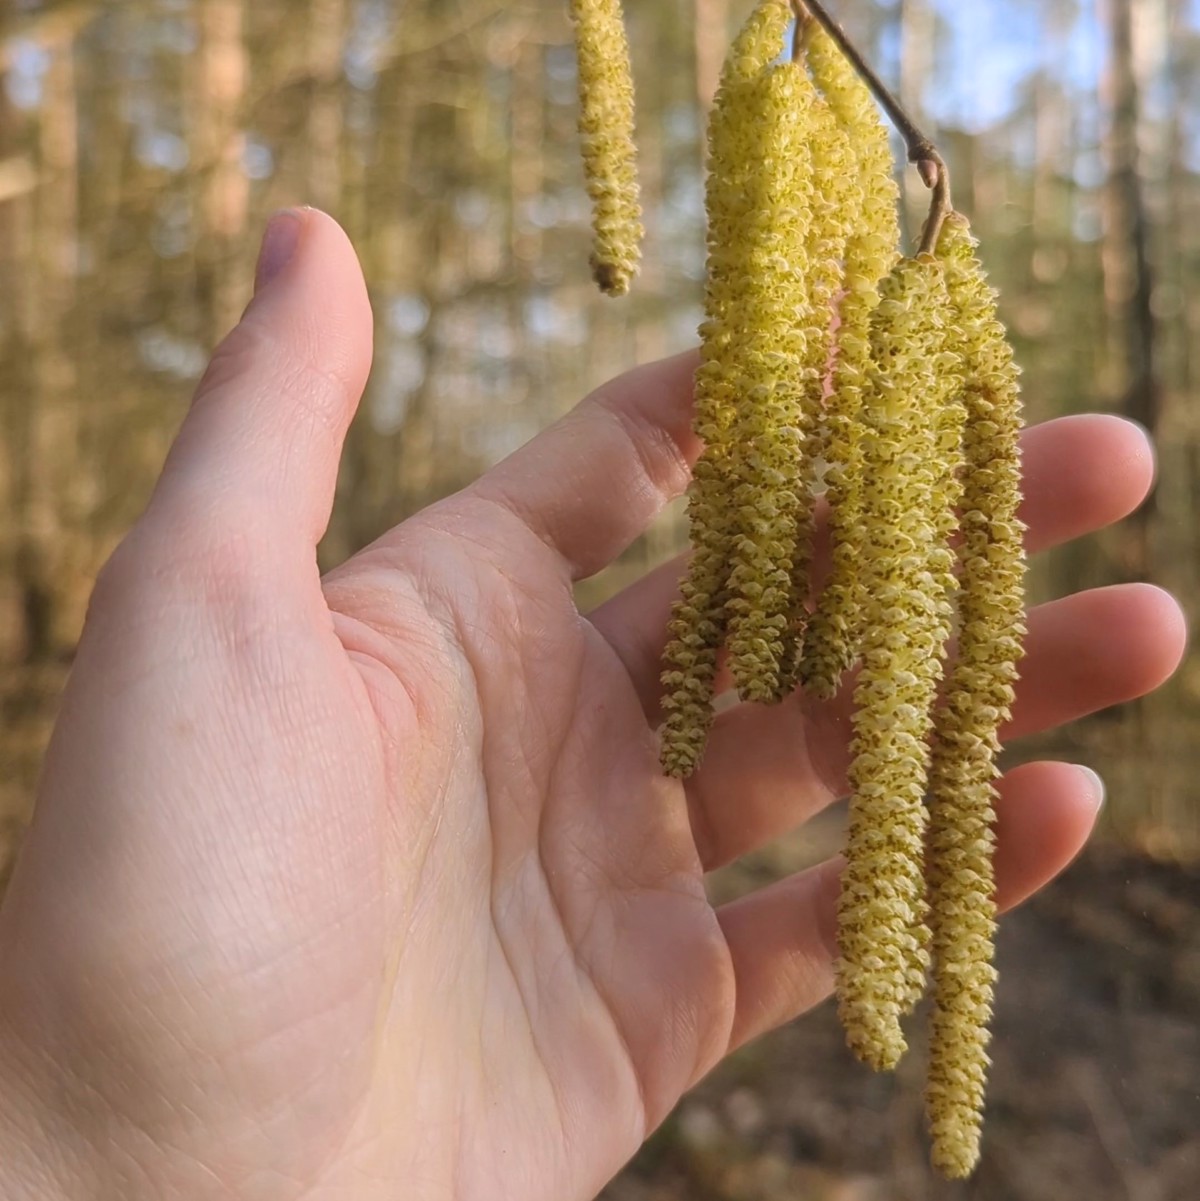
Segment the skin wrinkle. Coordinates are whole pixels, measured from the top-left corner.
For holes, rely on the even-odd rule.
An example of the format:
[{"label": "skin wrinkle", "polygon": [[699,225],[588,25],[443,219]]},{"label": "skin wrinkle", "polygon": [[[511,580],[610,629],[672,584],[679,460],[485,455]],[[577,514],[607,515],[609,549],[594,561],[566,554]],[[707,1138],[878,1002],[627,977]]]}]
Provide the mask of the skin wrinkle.
[{"label": "skin wrinkle", "polygon": [[[565,1130],[562,1125],[564,1108],[557,1085],[536,1032],[529,999],[525,985],[518,973],[505,936],[497,909],[496,889],[493,884],[488,893],[491,932],[493,936],[493,943],[499,950],[510,981],[520,1000],[522,1013],[525,1023],[525,1032],[542,1068],[542,1074],[555,1098],[555,1110],[559,1117],[560,1128],[565,1136]],[[496,876],[496,864],[493,858],[492,873],[494,883]],[[481,1006],[481,1016],[486,1007]],[[489,799],[489,812],[492,805]]]},{"label": "skin wrinkle", "polygon": [[210,514],[201,511],[193,519],[179,522],[173,538],[177,551],[173,558],[171,574],[158,581],[159,591],[181,608],[192,612],[198,617],[216,616],[225,625],[233,614],[254,613],[260,623],[270,617],[278,625],[284,622],[277,599],[267,583],[256,578],[251,568],[260,560],[269,535],[266,531],[255,532],[253,520],[242,518],[231,528],[221,527],[217,534],[211,530]]},{"label": "skin wrinkle", "polygon": [[703,782],[696,776],[692,776],[685,789],[687,796],[689,818],[693,840],[702,866],[706,872],[718,865],[716,851],[718,843],[710,811],[708,798],[704,794]]},{"label": "skin wrinkle", "polygon": [[[104,1155],[114,1153],[127,1160],[145,1182],[151,1182],[150,1168],[139,1161],[132,1149],[132,1143],[149,1142],[156,1150],[158,1145],[125,1110],[125,1106],[113,1104],[114,1097],[98,1089],[95,1083],[75,1070],[77,1060],[68,1054],[52,1061],[45,1055],[56,1081],[55,1092],[59,1105],[70,1108],[72,1115],[71,1133],[81,1135],[85,1143],[90,1143],[93,1163],[104,1163]],[[80,1123],[81,1115],[100,1112],[123,1128],[131,1144],[128,1148],[125,1143],[115,1137],[107,1124],[103,1127]],[[79,1103],[81,1094],[99,1101],[99,1105],[86,1106]],[[66,1139],[58,1138],[51,1144],[57,1151],[66,1145]],[[189,1155],[190,1160],[215,1178],[214,1173]],[[111,1078],[120,1079],[119,1072],[112,1072]],[[121,1067],[129,1067],[128,1063],[122,1060]],[[89,1185],[95,1178],[88,1174]],[[77,1173],[77,1179],[86,1179]]]},{"label": "skin wrinkle", "polygon": [[[614,892],[625,899],[627,910],[655,895],[671,896],[689,904],[701,904],[707,912],[712,912],[703,891],[697,892],[692,869],[700,865],[697,859],[681,873],[679,868],[656,867],[652,874],[656,882],[652,886],[641,883],[641,876],[633,871],[626,877],[617,878],[596,858],[588,857]],[[635,1072],[642,1103],[642,1127],[647,1135],[665,1116],[669,1106],[651,1105],[648,1083]],[[609,1002],[608,995],[590,961],[580,961],[580,969],[587,974],[595,990],[602,1000],[623,1043],[630,1052],[630,1063],[636,1062],[622,1026]],[[707,1053],[703,1040],[696,1039],[696,1057],[691,1064],[685,1087],[689,1087],[710,1069],[716,1056]],[[682,1026],[676,1022],[677,1037],[685,1042],[687,1030],[698,1035],[699,1029],[695,1022]],[[728,949],[722,940],[719,953],[725,970],[729,970]],[[581,946],[586,940],[577,933],[576,943]],[[676,888],[668,886],[674,881],[681,886]],[[556,790],[551,790],[550,796],[560,795]]]},{"label": "skin wrinkle", "polygon": [[647,494],[654,499],[656,513],[683,494],[691,478],[692,465],[699,447],[688,420],[669,425],[637,408],[629,409],[619,405],[618,398],[601,388],[594,396],[595,404],[607,414],[626,439],[642,471]]},{"label": "skin wrinkle", "polygon": [[[413,626],[418,625],[440,631],[439,656],[455,656],[469,669],[446,623],[433,616],[434,607],[445,604],[432,590],[421,588],[416,577],[410,574],[406,565],[395,563],[389,566],[387,561],[400,555],[399,550],[376,546],[372,552],[382,560],[381,570],[389,575],[389,585],[378,589],[381,600],[386,601],[390,592],[400,583],[407,585],[415,608],[414,619],[403,626],[411,647]],[[403,909],[409,909],[412,897],[418,894],[445,820],[446,808],[444,801],[450,786],[447,778],[426,812],[433,814],[433,828],[424,840],[416,864],[412,886],[400,903]],[[396,681],[412,702],[415,727],[420,728],[436,722],[440,716],[429,711],[429,706],[421,703],[428,690],[411,688],[406,682],[406,675],[382,653],[363,652],[370,655],[371,661],[379,664],[386,677]],[[326,591],[337,590],[344,602],[355,596],[362,599],[353,586],[356,581],[340,579],[327,581]],[[407,838],[403,847],[395,847],[396,854],[412,855],[413,841]],[[406,798],[417,795],[420,789],[413,785],[405,789]],[[397,965],[393,965],[392,979],[387,991],[395,990]],[[385,889],[392,895],[393,884],[389,873],[385,878]],[[362,622],[361,627],[374,633],[377,623]],[[418,918],[415,912],[409,918],[409,932]],[[451,610],[445,607],[446,620],[450,620]],[[465,737],[456,739],[457,746],[466,742]],[[422,824],[423,829],[429,827],[427,817]]]},{"label": "skin wrinkle", "polygon": [[[512,792],[511,785],[502,790],[486,789],[489,816],[488,837],[491,856],[491,885],[488,890],[491,927],[511,980],[521,1000],[531,1042],[538,1054],[546,1080],[555,1096],[560,1115],[566,1111],[559,1098],[558,1083],[535,1033],[526,985],[517,971],[498,908],[497,884],[503,877],[519,871],[521,862],[517,860],[509,870],[502,873],[497,858],[497,846],[491,831],[497,823],[495,792]],[[540,876],[551,904],[566,953],[575,966],[576,979],[586,980],[591,991],[597,997],[624,1052],[628,1068],[636,1086],[641,1111],[639,1123],[644,1132],[647,1113],[644,1083],[634,1068],[635,1060],[607,997],[598,989],[596,982],[581,962],[573,942],[567,935],[563,914],[542,859],[546,806],[538,809],[532,852],[537,855]],[[487,695],[488,672],[479,660],[468,631],[455,610],[457,645],[474,683],[474,695],[481,698]],[[539,772],[529,760],[524,765],[530,796],[555,796],[551,786],[564,749],[560,745],[552,750],[548,748],[546,761]],[[486,739],[479,749],[481,771],[486,780],[496,775],[491,765],[496,753],[489,750]],[[575,692],[582,677],[582,656],[575,669]],[[518,764],[505,755],[504,768],[510,770]],[[546,788],[539,788],[538,776],[545,774]],[[502,576],[510,586],[515,586],[510,577]]]},{"label": "skin wrinkle", "polygon": [[[561,902],[552,884],[542,851],[545,823],[545,805],[539,810],[536,841],[533,850],[538,869],[537,874],[556,920],[558,934],[562,941],[562,954],[573,966],[576,980],[587,985],[593,996],[597,998],[624,1055],[629,1074],[634,1082],[639,1102],[639,1128],[645,1133],[647,1108],[643,1081],[634,1066],[635,1060],[620,1024],[615,1017],[610,1001],[583,964],[577,949],[584,941],[583,934],[575,939],[568,937]],[[537,1037],[531,1016],[531,1004],[511,956],[496,901],[496,888],[490,888],[492,928],[513,984],[522,1000],[522,1007],[528,1026],[530,1041],[536,1050],[546,1080],[553,1094],[564,1143],[570,1143],[565,1123],[568,1107],[564,1104],[556,1076]],[[547,796],[554,796],[552,786],[556,768],[552,764],[546,791]],[[497,877],[496,865],[493,858],[493,882]],[[557,764],[562,747],[552,761]],[[489,812],[492,805],[489,788]]]},{"label": "skin wrinkle", "polygon": [[[227,1046],[222,1047],[219,1052],[210,1052],[184,1035],[183,1031],[168,1028],[160,1024],[161,1031],[182,1053],[181,1058],[194,1060],[198,1055],[210,1061],[214,1066],[218,1065],[231,1048]],[[138,1007],[146,1018],[154,1023],[154,1009],[152,1004],[144,1003]],[[321,1012],[309,1013],[301,1020],[305,1023],[320,1020]],[[243,985],[254,978],[254,972],[249,975],[239,972],[239,979]],[[335,998],[330,1001],[330,1005],[337,1006],[349,1003],[346,998]],[[319,937],[328,942],[331,932],[328,927],[320,932]],[[290,957],[296,946],[289,945],[281,951]],[[261,1040],[257,1038],[253,1041],[255,1046],[266,1046]],[[269,969],[269,964],[264,963],[257,966],[261,970]],[[189,995],[195,992],[194,988],[184,990],[184,995]],[[284,1099],[277,1103],[285,1106],[288,1100]],[[137,1024],[145,1029],[145,1021]]]},{"label": "skin wrinkle", "polygon": [[[520,599],[510,606],[515,620],[501,624],[501,633],[507,635],[508,645],[503,648],[520,658],[520,646],[529,640],[521,619],[532,605],[543,605],[543,601],[520,580],[509,573],[498,563],[488,563],[488,570],[504,583],[506,590]],[[471,656],[472,639],[467,635],[478,636],[486,631],[483,624],[467,628],[460,613],[455,613],[455,638],[475,682],[475,695],[482,697],[485,693],[479,668]],[[582,671],[582,654],[576,662],[574,691],[577,691]],[[549,742],[548,731],[549,722],[542,721],[543,740]],[[535,777],[533,768],[529,766],[529,781],[532,787]],[[489,613],[494,616],[496,609],[495,604],[488,604]],[[536,665],[526,674],[536,674]],[[569,591],[563,595],[570,601]]]},{"label": "skin wrinkle", "polygon": [[[361,1088],[359,1101],[348,1106],[342,1130],[324,1158],[313,1167],[313,1177],[319,1180],[324,1176],[330,1163],[341,1157],[364,1108],[370,1081],[365,1079]],[[260,1124],[260,1134],[265,1138],[270,1136],[270,1128],[273,1119],[281,1119],[286,1123],[299,1101],[296,1093],[276,1099],[276,1112]],[[217,1172],[178,1146],[173,1146],[169,1138],[159,1137],[156,1144],[178,1151],[199,1168],[209,1170],[215,1180]],[[263,1051],[274,1041],[293,1031],[286,1029],[274,1032],[261,1040],[256,1040],[253,1048]],[[300,1095],[315,1091],[319,1093],[319,1085],[325,1078],[322,1073],[303,1083]],[[295,1186],[308,1191],[299,1179],[270,1170],[268,1175],[289,1181]],[[319,1011],[297,1021],[297,1026],[320,1021],[328,1015]],[[253,1177],[239,1174],[234,1178],[239,1186],[253,1185]],[[345,997],[331,1004],[331,1012],[349,1003]],[[178,1110],[185,1115],[197,1116],[184,1105]],[[279,1196],[276,1188],[268,1194],[261,1195]],[[363,988],[371,987],[364,982]]]},{"label": "skin wrinkle", "polygon": [[[635,1060],[621,1025],[615,1014],[610,1000],[595,975],[576,953],[573,957],[577,970],[587,979],[592,990],[602,1003],[615,1032],[626,1051],[629,1064],[637,1085],[641,1106],[641,1125],[644,1132],[647,1128],[649,1109],[645,1082],[633,1068]],[[544,844],[548,809],[544,807],[539,811],[538,830],[538,851],[547,893],[554,907],[564,939],[568,944],[582,945],[586,940],[577,932],[574,940],[567,939],[565,919],[559,899],[545,866]],[[620,895],[628,897],[633,890],[644,891],[634,880],[617,881],[603,868],[599,860],[592,860],[601,870],[605,879]],[[558,752],[548,764],[549,777],[543,794],[552,799],[559,793],[554,784],[554,778],[559,769],[563,748],[559,747]],[[570,691],[577,692],[581,673]],[[582,660],[578,668],[582,674]]]},{"label": "skin wrinkle", "polygon": [[[388,978],[381,1001],[378,1021],[384,1038],[390,1014],[396,1010],[402,988],[409,982],[401,972],[403,958],[423,939],[446,939],[445,920],[439,920],[436,912],[439,891],[450,891],[457,897],[463,893],[468,882],[456,878],[447,884],[437,881],[427,888],[409,915],[402,935],[394,941],[400,953],[388,966]],[[406,1066],[415,1080],[440,1082],[443,1069],[440,1061],[426,1067],[427,1040],[419,1040],[411,1049],[412,1059]],[[447,1118],[445,1124],[452,1129],[466,1129],[466,1124],[461,1116],[467,1092],[455,1082],[448,1086],[452,1095],[458,1097],[459,1119]],[[428,1169],[422,1159],[412,1173],[415,1177],[425,1173],[441,1182],[442,1164]],[[378,1071],[395,1070],[395,1059],[385,1051],[376,1062]],[[376,1131],[365,1135],[369,1142],[395,1138],[395,1130]],[[458,1180],[459,1156],[457,1148],[448,1158],[450,1173]],[[422,1120],[421,1127],[426,1143],[435,1140],[435,1131]],[[423,1112],[424,1094],[413,1105],[414,1111]],[[457,979],[445,983],[444,987],[459,992]],[[439,983],[426,980],[425,984],[436,992]],[[427,1196],[446,1195],[439,1191]]]},{"label": "skin wrinkle", "polygon": [[[324,582],[324,591],[334,617],[335,633],[339,624],[345,624],[356,633],[354,652],[375,664],[400,687],[410,704],[413,724],[419,728],[431,720],[430,705],[423,702],[429,691],[427,686],[418,688],[408,683],[408,676],[395,661],[391,641],[401,634],[406,638],[410,655],[416,650],[414,643],[417,631],[433,631],[440,635],[435,646],[432,639],[426,640],[430,660],[449,647],[449,629],[432,611],[433,593],[426,597],[404,565],[387,562],[392,558],[400,558],[400,552],[377,547],[370,552],[379,562],[379,571],[387,580],[362,587],[375,573],[359,572],[352,581],[336,573]],[[404,587],[413,610],[402,623],[397,620],[401,607],[394,594],[399,587]],[[379,604],[371,604],[371,620],[350,617],[349,610],[367,608],[367,594]],[[391,628],[383,628],[384,621],[391,623]]]},{"label": "skin wrinkle", "polygon": [[621,1024],[616,1018],[611,999],[605,992],[583,962],[576,947],[582,944],[583,938],[573,941],[568,937],[561,899],[552,882],[551,875],[547,869],[542,846],[542,830],[539,822],[538,861],[541,876],[558,923],[558,927],[568,954],[575,966],[577,974],[582,978],[599,1001],[622,1051],[631,1077],[634,1083],[638,1101],[638,1112],[637,1123],[644,1137],[649,1132],[648,1117],[649,1110],[645,1082],[636,1068],[636,1059]]},{"label": "skin wrinkle", "polygon": [[[243,422],[247,429],[238,429],[239,451],[223,469],[194,479],[195,505],[182,505],[183,513],[172,513],[172,525],[187,519],[188,512],[211,507],[214,497],[214,483],[222,479],[237,480],[237,489],[230,489],[230,498],[241,514],[278,511],[282,507],[293,508],[286,496],[292,491],[290,482],[299,470],[312,470],[312,465],[304,462],[303,446],[314,441],[311,431],[305,428],[307,422],[318,431],[319,441],[342,440],[351,406],[349,382],[327,371],[317,388],[312,387],[313,372],[279,356],[278,377],[271,381],[272,387],[288,387],[299,413],[289,410],[287,422],[277,433],[256,432],[249,415]],[[239,477],[238,467],[242,454],[253,452],[255,436],[273,444],[282,438],[286,448],[257,456],[270,467],[249,481]],[[245,372],[241,358],[254,359],[258,352],[255,348],[224,350],[224,343],[216,355],[233,358],[227,370],[231,378]],[[327,525],[327,517],[322,515],[307,519],[299,532],[308,545],[315,546]],[[337,469],[337,458],[332,453],[319,469],[332,479]],[[210,386],[218,393],[229,385],[221,377]],[[317,401],[322,388],[328,389],[332,399],[323,404]],[[202,393],[196,403],[202,406],[205,398]]]},{"label": "skin wrinkle", "polygon": [[319,428],[326,433],[340,435],[347,424],[361,386],[356,350],[352,349],[347,336],[344,344],[330,341],[330,329],[309,329],[301,339],[298,352],[293,333],[283,339],[252,312],[217,347],[197,389],[193,406],[201,406],[213,395],[250,378],[261,378],[263,395],[254,398],[275,408],[271,398],[279,390],[286,390],[290,399],[311,398],[317,391],[311,384],[324,385],[339,403],[333,406],[303,406],[303,412],[319,420]]},{"label": "skin wrinkle", "polygon": [[[621,501],[627,503],[628,494],[644,496],[649,500],[647,521],[682,494],[690,474],[690,440],[683,430],[671,431],[637,410],[627,411],[618,407],[618,397],[603,390],[593,394],[578,413],[567,418],[553,431],[564,437],[577,425],[578,437],[569,439],[573,450],[579,450],[594,441],[606,440],[589,429],[597,413],[618,432],[634,454],[638,467],[636,477],[621,481]],[[559,561],[565,561],[575,579],[587,578],[627,547],[631,537],[618,546],[602,545],[588,559],[576,560],[564,552],[555,536],[553,517],[548,524],[532,518],[512,489],[493,479],[477,484],[455,499],[458,503],[472,498],[494,506],[509,521],[514,520],[544,544]],[[438,505],[421,516],[423,521],[438,509]],[[653,445],[647,446],[647,434],[654,434]]]},{"label": "skin wrinkle", "polygon": [[[492,511],[500,517],[504,526],[539,543],[543,550],[549,552],[550,564],[564,585],[564,595],[570,595],[570,564],[559,551],[549,530],[540,531],[534,522],[521,513],[519,503],[504,488],[498,488],[498,495],[492,496],[476,487],[454,499],[458,502],[475,502]],[[452,529],[428,518],[439,516],[437,505],[422,515],[422,522],[455,542],[471,542],[491,560],[499,558],[496,552],[496,541],[485,537],[474,538],[469,532],[465,521],[462,529]],[[442,601],[442,607],[449,611],[453,606],[453,601]]]},{"label": "skin wrinkle", "polygon": [[[196,792],[196,806],[189,806],[189,813],[196,814],[196,820],[187,831],[191,837],[200,839],[192,850],[183,847],[183,858],[197,858],[204,862],[209,828],[214,814],[205,816],[207,797],[211,789],[204,787]],[[264,859],[260,854],[253,862],[251,870],[240,873],[242,879],[258,895],[263,882],[262,874],[255,865]],[[140,832],[142,836],[152,836],[154,830],[171,815],[155,811],[146,815],[146,830]],[[244,783],[239,776],[231,775],[224,782],[231,785],[237,785],[239,790],[244,790]],[[211,897],[206,897],[206,904],[219,903],[225,893],[219,892]],[[253,831],[262,834],[262,817],[253,824]],[[226,867],[222,870],[227,870],[230,861],[226,860]],[[269,854],[264,861],[271,862]],[[289,818],[289,826],[295,824]],[[260,850],[266,849],[260,843]],[[217,789],[217,795],[221,795],[221,791]],[[169,784],[164,781],[163,788]]]}]

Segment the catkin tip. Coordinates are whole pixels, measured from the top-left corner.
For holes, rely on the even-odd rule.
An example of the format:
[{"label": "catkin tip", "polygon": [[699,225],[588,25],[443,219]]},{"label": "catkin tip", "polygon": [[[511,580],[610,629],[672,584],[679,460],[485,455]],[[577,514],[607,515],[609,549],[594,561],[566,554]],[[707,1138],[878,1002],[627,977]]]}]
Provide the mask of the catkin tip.
[{"label": "catkin tip", "polygon": [[593,249],[590,262],[594,279],[604,293],[615,297],[627,293],[640,265],[640,245],[643,233],[634,134],[634,90],[628,43],[619,0],[570,0],[577,51],[580,107],[579,123],[587,191],[593,206]]}]

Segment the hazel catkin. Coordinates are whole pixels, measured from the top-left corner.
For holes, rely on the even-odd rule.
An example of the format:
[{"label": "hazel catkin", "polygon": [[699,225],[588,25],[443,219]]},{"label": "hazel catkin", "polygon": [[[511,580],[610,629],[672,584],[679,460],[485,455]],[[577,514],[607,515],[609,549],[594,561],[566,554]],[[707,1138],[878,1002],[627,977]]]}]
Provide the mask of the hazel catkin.
[{"label": "hazel catkin", "polygon": [[839,296],[845,289],[848,242],[862,219],[863,191],[849,132],[825,98],[817,91],[812,108],[814,116],[812,134],[814,217],[808,240],[808,256],[811,267],[809,286],[809,324],[804,330],[804,346],[800,361],[802,406],[803,464],[797,492],[797,522],[792,568],[789,639],[776,697],[780,699],[794,689],[808,624],[816,489],[822,451],[820,439],[830,365],[836,354],[835,319]]},{"label": "hazel catkin", "polygon": [[955,337],[964,361],[965,432],[958,650],[936,726],[931,768],[927,857],[934,959],[930,1059],[926,1101],[936,1167],[951,1178],[967,1177],[978,1160],[995,971],[992,960],[995,928],[993,829],[998,728],[1010,715],[1023,634],[1024,576],[1018,443],[1021,421],[1018,373],[966,220],[953,213],[944,225],[938,249],[955,313]]},{"label": "hazel catkin", "polygon": [[593,206],[593,247],[590,260],[594,278],[602,291],[613,296],[626,294],[639,267],[642,229],[634,130],[634,92],[628,44],[619,0],[569,0],[577,50],[580,109],[579,122],[587,190]]},{"label": "hazel catkin", "polygon": [[837,966],[839,1012],[851,1050],[876,1070],[894,1068],[906,1047],[900,1021],[922,994],[928,960],[924,873],[925,793],[929,755],[927,739],[949,621],[934,568],[936,550],[952,506],[938,445],[939,413],[954,389],[954,377],[945,373],[947,300],[941,267],[929,255],[900,261],[881,287],[881,300],[871,320],[872,369],[862,411],[863,478],[861,547],[864,599],[862,666],[855,693],[848,839],[838,912],[840,957]]},{"label": "hazel catkin", "polygon": [[771,67],[762,77],[753,114],[747,113],[747,124],[753,131],[761,183],[756,206],[736,235],[747,242],[748,285],[743,292],[744,304],[731,316],[736,328],[730,351],[742,365],[742,384],[733,435],[736,481],[733,498],[735,526],[728,603],[730,669],[742,699],[767,702],[778,696],[789,634],[793,556],[808,518],[803,456],[811,387],[806,368],[827,309],[820,306],[819,276],[830,274],[812,255],[815,228],[827,229],[837,220],[825,213],[817,161],[830,152],[829,130],[815,114],[817,96],[803,68],[790,62]]},{"label": "hazel catkin", "polygon": [[[999,728],[1010,712],[1023,627],[1023,560],[1017,447],[1020,419],[1017,373],[966,222],[948,210],[948,180],[940,174],[928,241],[944,219],[936,252],[899,260],[896,200],[886,132],[844,54],[823,31],[807,31],[806,58],[777,62],[790,10],[783,0],[760,0],[727,59],[709,129],[708,270],[694,426],[705,443],[688,498],[694,552],[671,622],[664,674],[662,762],[669,775],[686,776],[698,766],[711,723],[719,651],[727,646],[731,673],[744,701],[776,701],[799,679],[813,696],[829,697],[857,657],[847,848],[838,907],[837,1001],[848,1044],[875,1069],[893,1068],[906,1048],[902,1024],[932,977],[934,997],[927,1107],[935,1165],[948,1176],[968,1175],[978,1155],[993,985],[992,810]],[[834,557],[831,577],[808,619],[811,518],[815,477],[824,468]],[[940,709],[936,705],[951,629],[958,621],[958,652]]]},{"label": "hazel catkin", "polygon": [[741,315],[753,304],[750,295],[759,284],[755,276],[754,237],[748,237],[747,223],[755,212],[762,212],[761,196],[764,182],[757,157],[759,108],[762,102],[762,73],[780,51],[790,14],[785,0],[761,0],[748,18],[727,56],[709,124],[709,168],[706,189],[708,259],[700,363],[696,373],[694,428],[706,445],[693,473],[688,509],[694,551],[670,622],[670,639],[664,655],[664,721],[660,734],[662,764],[668,775],[690,776],[699,762],[711,723],[718,650],[725,638],[729,575],[735,527],[733,491],[736,484],[733,436],[735,412],[746,385]]},{"label": "hazel catkin", "polygon": [[809,35],[807,58],[814,80],[846,134],[856,159],[856,172],[861,193],[861,215],[851,230],[845,250],[845,282],[838,310],[836,352],[815,455],[826,463],[825,480],[831,554],[831,572],[808,623],[799,675],[806,692],[821,699],[832,696],[857,653],[862,604],[857,555],[863,534],[857,523],[860,506],[861,471],[858,418],[870,365],[869,322],[879,299],[878,286],[898,258],[899,229],[897,208],[899,189],[894,179],[889,137],[868,89],[824,29],[812,29]]}]

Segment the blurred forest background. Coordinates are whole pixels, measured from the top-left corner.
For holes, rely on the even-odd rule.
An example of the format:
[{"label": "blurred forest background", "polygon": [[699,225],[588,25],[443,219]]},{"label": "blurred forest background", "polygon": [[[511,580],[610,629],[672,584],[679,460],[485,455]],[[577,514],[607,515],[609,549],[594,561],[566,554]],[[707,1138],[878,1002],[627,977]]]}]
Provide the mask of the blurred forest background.
[{"label": "blurred forest background", "polygon": [[[565,0],[0,0],[0,846],[5,863],[27,817],[39,762],[96,570],[141,508],[210,349],[244,307],[263,221],[274,208],[303,201],[329,209],[346,225],[363,258],[377,317],[377,365],[351,437],[324,559],[334,563],[422,504],[464,483],[615,372],[694,341],[703,267],[702,130],[729,33],[750,0],[625,0],[635,60],[648,237],[645,268],[632,298],[614,303],[595,294],[586,269],[588,213],[576,151],[574,68]],[[781,1201],[785,1197],[861,1199],[960,1196],[1031,1201],[1068,1196],[1154,1201],[1200,1196],[1200,655],[1157,697],[1077,725],[1048,749],[1099,768],[1109,784],[1106,837],[1059,886],[1006,924],[991,1135],[983,1168],[971,1185],[943,1189],[922,1167],[917,1056],[896,1081],[869,1079],[846,1058],[826,1012],[746,1051],[690,1098],[608,1195],[615,1201]],[[1200,5],[1193,0],[840,0],[832,8],[938,139],[954,169],[957,202],[973,219],[1023,363],[1032,420],[1093,407],[1128,414],[1152,428],[1160,442],[1161,480],[1152,504],[1123,527],[1037,564],[1037,595],[1145,577],[1195,598],[1200,567],[1200,413],[1195,402],[1200,306]],[[686,535],[677,508],[585,593],[589,603],[676,549]],[[733,890],[791,869],[823,849],[820,833],[790,840],[714,885]],[[907,177],[906,220],[915,231],[926,201]]]}]

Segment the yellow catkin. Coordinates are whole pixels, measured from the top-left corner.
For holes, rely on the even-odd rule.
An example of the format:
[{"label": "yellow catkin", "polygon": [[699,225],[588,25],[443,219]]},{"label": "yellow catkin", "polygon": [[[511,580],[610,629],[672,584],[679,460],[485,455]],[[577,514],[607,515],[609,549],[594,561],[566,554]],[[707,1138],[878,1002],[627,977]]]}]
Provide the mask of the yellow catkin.
[{"label": "yellow catkin", "polygon": [[732,317],[736,355],[743,368],[734,433],[736,529],[728,606],[730,669],[743,700],[772,701],[779,692],[789,624],[792,564],[799,528],[803,525],[805,410],[811,386],[807,359],[818,352],[820,318],[815,311],[823,281],[834,270],[813,257],[814,227],[834,229],[838,222],[819,190],[825,168],[816,165],[835,157],[829,125],[816,117],[816,92],[802,67],[790,62],[776,65],[763,77],[755,120],[756,160],[763,181],[755,212],[747,215],[740,235],[751,240],[750,275],[753,285]]},{"label": "yellow catkin", "polygon": [[825,479],[832,561],[831,572],[807,628],[799,679],[807,692],[822,699],[832,696],[857,653],[862,601],[858,593],[857,558],[860,475],[858,421],[870,360],[869,322],[879,299],[878,286],[898,258],[899,229],[897,209],[898,195],[888,134],[869,90],[824,30],[813,30],[806,53],[814,80],[849,138],[857,158],[857,175],[862,194],[861,215],[847,243],[844,293],[840,303],[836,358],[816,453],[827,465]]},{"label": "yellow catkin", "polygon": [[931,908],[934,1002],[927,1101],[934,1166],[951,1178],[967,1177],[978,1160],[988,1059],[987,1050],[994,984],[993,947],[995,927],[993,833],[998,728],[1010,715],[1024,629],[1024,575],[1018,442],[1021,419],[1018,373],[966,220],[953,214],[944,227],[939,249],[956,318],[956,334],[965,363],[965,473],[962,516],[960,624],[958,654],[936,722],[931,778],[927,863]]},{"label": "yellow catkin", "polygon": [[848,839],[839,906],[839,958],[837,969],[839,1012],[851,1049],[877,1070],[893,1068],[906,1048],[900,1021],[921,995],[928,962],[924,873],[925,793],[929,756],[927,740],[949,622],[934,553],[944,537],[954,496],[938,446],[942,407],[960,384],[945,351],[948,305],[941,267],[929,256],[901,261],[881,286],[881,300],[871,320],[872,369],[862,414],[863,483],[861,556],[864,593],[863,666],[856,689]]},{"label": "yellow catkin", "polygon": [[590,260],[594,278],[601,290],[610,295],[625,295],[639,267],[642,228],[634,135],[634,93],[628,44],[619,0],[571,0],[570,11],[575,26],[580,104],[579,127],[588,193],[593,205],[593,248]]},{"label": "yellow catkin", "polygon": [[823,422],[826,387],[835,348],[835,314],[846,285],[848,241],[863,219],[863,191],[850,134],[827,101],[818,94],[814,103],[814,139],[821,152],[814,152],[814,184],[816,196],[808,249],[812,269],[809,284],[811,321],[805,333],[805,346],[801,361],[804,458],[797,498],[797,529],[792,561],[789,614],[790,637],[777,698],[790,692],[795,686],[808,622],[817,476],[822,455],[819,434]]},{"label": "yellow catkin", "polygon": [[761,0],[737,37],[726,60],[709,127],[709,164],[706,194],[708,221],[708,263],[704,322],[701,327],[701,363],[695,381],[695,430],[706,443],[689,491],[689,516],[694,553],[670,625],[670,639],[664,658],[664,722],[660,737],[663,769],[673,776],[689,776],[698,765],[711,723],[718,648],[723,640],[733,526],[731,443],[735,409],[742,392],[744,368],[739,359],[737,312],[744,308],[746,293],[755,286],[746,227],[747,216],[755,209],[765,179],[756,158],[756,90],[765,68],[779,53],[791,13],[783,0]]}]

